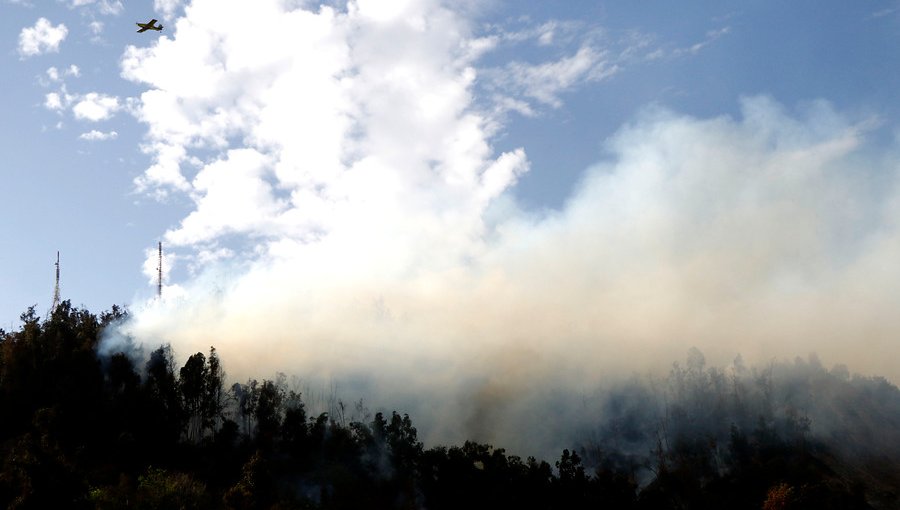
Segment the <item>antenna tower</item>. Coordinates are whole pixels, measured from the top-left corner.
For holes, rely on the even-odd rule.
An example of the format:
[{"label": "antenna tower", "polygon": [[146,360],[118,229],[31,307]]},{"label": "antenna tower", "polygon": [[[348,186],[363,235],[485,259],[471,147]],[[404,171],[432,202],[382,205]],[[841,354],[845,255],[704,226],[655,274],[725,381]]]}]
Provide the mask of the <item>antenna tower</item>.
[{"label": "antenna tower", "polygon": [[163,277],[162,270],[162,246],[161,242],[158,242],[158,269],[157,267],[158,275],[158,298],[162,299],[161,298],[162,290],[162,281]]},{"label": "antenna tower", "polygon": [[60,288],[59,284],[60,280],[60,272],[59,251],[57,251],[57,260],[55,264],[55,283],[52,304],[50,309],[50,313],[56,310],[59,305],[60,301]]}]

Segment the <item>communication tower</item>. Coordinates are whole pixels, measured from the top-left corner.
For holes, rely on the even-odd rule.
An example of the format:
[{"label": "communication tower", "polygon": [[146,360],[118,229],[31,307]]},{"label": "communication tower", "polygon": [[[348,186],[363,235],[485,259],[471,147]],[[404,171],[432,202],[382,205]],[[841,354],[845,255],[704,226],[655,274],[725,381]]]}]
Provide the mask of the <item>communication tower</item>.
[{"label": "communication tower", "polygon": [[162,265],[162,246],[161,241],[158,244],[158,265],[157,269],[158,273],[158,298],[161,299],[162,289],[163,272]]},{"label": "communication tower", "polygon": [[51,306],[50,311],[51,314],[56,310],[59,305],[60,301],[60,272],[59,251],[57,251],[57,259],[55,265],[55,281],[54,292]]}]

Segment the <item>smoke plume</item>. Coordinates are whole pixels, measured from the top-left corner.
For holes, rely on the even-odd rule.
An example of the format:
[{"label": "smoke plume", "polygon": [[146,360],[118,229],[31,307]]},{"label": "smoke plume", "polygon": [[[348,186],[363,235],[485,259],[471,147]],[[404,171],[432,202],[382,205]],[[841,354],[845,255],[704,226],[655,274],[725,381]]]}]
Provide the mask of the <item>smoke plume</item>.
[{"label": "smoke plume", "polygon": [[289,7],[275,0],[254,2],[194,0],[167,36],[148,48],[128,48],[122,62],[123,76],[145,86],[135,114],[148,127],[145,148],[155,161],[135,183],[148,194],[185,194],[194,207],[164,238],[190,274],[168,298],[139,305],[124,331],[149,347],[169,341],[181,359],[215,345],[231,378],[270,377],[280,371],[310,380],[335,381],[346,396],[409,409],[429,441],[514,438],[524,419],[537,436],[559,427],[534,416],[530,402],[583,393],[621,376],[665,369],[694,345],[714,364],[727,364],[739,354],[750,362],[817,353],[824,362],[898,379],[900,315],[894,310],[900,290],[900,207],[894,149],[879,148],[866,137],[876,127],[870,119],[849,117],[821,100],[791,110],[764,96],[740,98],[741,115],[695,118],[657,106],[645,108],[607,140],[561,210],[531,211],[518,207],[512,190],[529,166],[525,147],[498,154],[492,146],[506,119],[479,91],[479,57],[498,42],[478,35],[467,18],[435,1],[393,3],[396,13],[371,0],[350,1],[345,9]]}]

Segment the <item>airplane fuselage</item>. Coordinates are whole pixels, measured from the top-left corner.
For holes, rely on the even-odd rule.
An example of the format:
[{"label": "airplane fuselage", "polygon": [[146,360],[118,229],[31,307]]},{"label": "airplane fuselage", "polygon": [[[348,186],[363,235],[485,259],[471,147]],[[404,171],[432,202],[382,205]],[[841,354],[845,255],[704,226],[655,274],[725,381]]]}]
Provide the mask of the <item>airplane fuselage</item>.
[{"label": "airplane fuselage", "polygon": [[136,25],[140,27],[137,31],[139,33],[149,30],[160,31],[163,29],[163,25],[156,25],[156,19],[152,19],[147,23],[136,23]]}]

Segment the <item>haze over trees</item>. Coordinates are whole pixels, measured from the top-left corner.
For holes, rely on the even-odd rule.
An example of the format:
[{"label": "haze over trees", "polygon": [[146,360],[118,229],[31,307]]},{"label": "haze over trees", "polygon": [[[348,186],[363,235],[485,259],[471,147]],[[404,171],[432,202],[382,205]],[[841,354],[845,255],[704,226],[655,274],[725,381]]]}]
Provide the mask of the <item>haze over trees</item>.
[{"label": "haze over trees", "polygon": [[[591,398],[589,424],[572,433],[579,439],[552,460],[521,458],[499,446],[467,441],[460,445],[425,445],[419,440],[414,418],[399,411],[370,412],[363,401],[350,406],[337,399],[328,412],[311,413],[299,392],[289,387],[286,377],[238,382],[227,380],[227,361],[219,358],[215,348],[192,354],[180,368],[169,345],[149,351],[97,353],[103,331],[128,317],[121,307],[96,315],[63,302],[44,320],[30,307],[16,332],[0,331],[0,508],[232,508],[236,509],[303,508],[456,508],[797,509],[886,509],[900,506],[900,389],[882,378],[852,376],[844,366],[826,370],[815,358],[748,368],[739,360],[727,368],[707,367],[702,353],[694,349],[663,378],[630,380]],[[555,410],[539,410],[552,421]]]}]

